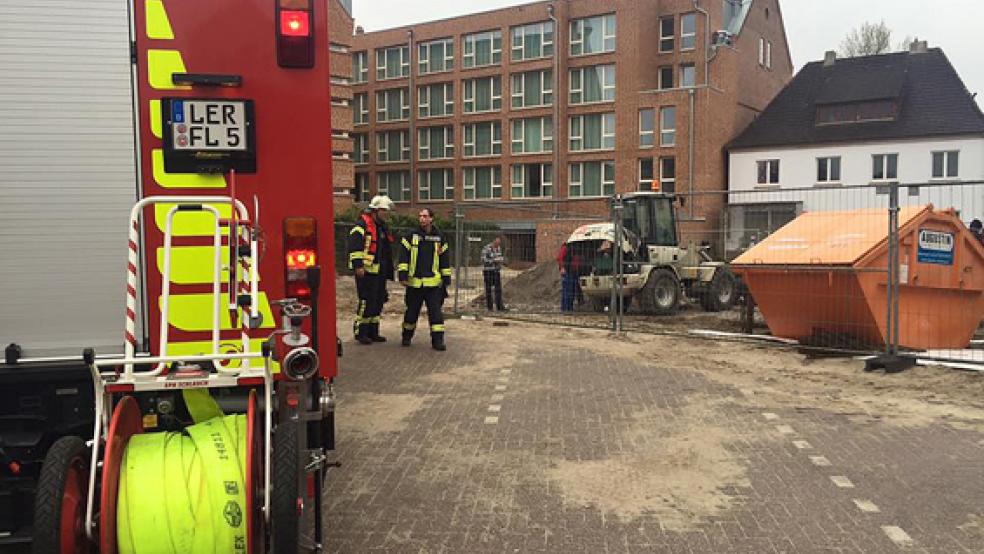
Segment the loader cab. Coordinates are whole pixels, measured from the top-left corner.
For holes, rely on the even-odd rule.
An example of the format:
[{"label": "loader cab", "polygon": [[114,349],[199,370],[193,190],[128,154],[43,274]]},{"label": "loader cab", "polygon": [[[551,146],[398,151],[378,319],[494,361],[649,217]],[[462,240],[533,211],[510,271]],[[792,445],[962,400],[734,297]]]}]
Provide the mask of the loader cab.
[{"label": "loader cab", "polygon": [[623,198],[624,212],[623,224],[625,229],[637,235],[642,243],[644,252],[646,246],[667,246],[674,247],[678,245],[673,195],[660,193],[643,193],[629,195]]}]

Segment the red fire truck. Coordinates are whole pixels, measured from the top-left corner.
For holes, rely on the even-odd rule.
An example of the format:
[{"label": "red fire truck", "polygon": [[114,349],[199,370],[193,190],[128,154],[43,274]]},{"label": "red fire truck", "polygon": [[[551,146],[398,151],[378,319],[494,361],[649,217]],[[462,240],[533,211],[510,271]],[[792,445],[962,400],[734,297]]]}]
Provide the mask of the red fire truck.
[{"label": "red fire truck", "polygon": [[[208,490],[220,524],[233,552],[313,552],[321,549],[321,487],[334,450],[334,380],[340,348],[335,329],[328,10],[325,0],[91,0],[75,3],[26,0],[0,4],[0,269],[0,337],[5,355],[0,366],[0,551],[69,552],[132,552],[138,534],[150,528],[140,512],[159,509],[160,497],[124,503],[124,487],[170,486],[165,468],[158,484],[140,476],[134,443],[160,435],[196,442],[192,425],[217,414],[236,418],[229,436],[237,445],[199,445],[203,488]],[[217,482],[208,462],[224,463],[238,459],[242,481]]]}]

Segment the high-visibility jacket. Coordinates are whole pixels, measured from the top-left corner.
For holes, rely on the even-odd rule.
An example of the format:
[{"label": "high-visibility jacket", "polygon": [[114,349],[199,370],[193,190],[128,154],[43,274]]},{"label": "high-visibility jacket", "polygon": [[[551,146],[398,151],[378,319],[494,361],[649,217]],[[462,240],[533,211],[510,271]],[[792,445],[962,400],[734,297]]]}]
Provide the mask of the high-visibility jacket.
[{"label": "high-visibility jacket", "polygon": [[378,274],[381,270],[388,273],[388,278],[392,277],[392,265],[388,258],[390,250],[388,244],[395,241],[384,226],[377,224],[371,213],[364,213],[359,218],[349,233],[348,244],[348,267],[353,270],[363,268],[370,274]]},{"label": "high-visibility jacket", "polygon": [[399,261],[397,269],[400,282],[407,282],[408,286],[415,288],[447,286],[450,284],[451,271],[448,252],[449,246],[442,233],[434,227],[428,232],[422,228],[418,228],[403,237],[400,244]]}]

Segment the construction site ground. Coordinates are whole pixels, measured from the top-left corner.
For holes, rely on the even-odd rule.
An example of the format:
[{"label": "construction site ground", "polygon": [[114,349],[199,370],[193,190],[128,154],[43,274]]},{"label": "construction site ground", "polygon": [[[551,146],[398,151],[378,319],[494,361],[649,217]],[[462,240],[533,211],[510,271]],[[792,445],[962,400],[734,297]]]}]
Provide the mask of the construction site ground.
[{"label": "construction site ground", "polygon": [[328,551],[335,552],[901,552],[984,552],[984,374],[921,366],[899,374],[864,373],[863,362],[850,358],[813,358],[781,346],[633,333],[617,337],[605,331],[490,318],[448,320],[448,352],[433,352],[425,331],[407,349],[398,344],[403,291],[393,285],[382,328],[390,342],[366,346],[353,343],[350,324],[355,301],[350,277],[339,279],[339,330],[345,345],[338,381],[338,468],[331,472],[326,490]]}]

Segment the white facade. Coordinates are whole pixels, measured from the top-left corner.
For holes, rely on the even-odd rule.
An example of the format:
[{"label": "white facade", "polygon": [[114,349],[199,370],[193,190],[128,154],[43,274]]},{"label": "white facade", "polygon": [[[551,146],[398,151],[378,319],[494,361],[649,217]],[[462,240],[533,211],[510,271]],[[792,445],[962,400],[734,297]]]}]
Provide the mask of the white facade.
[{"label": "white facade", "polygon": [[[984,219],[984,185],[967,183],[984,181],[984,137],[973,136],[922,140],[906,140],[790,146],[730,151],[729,156],[729,230],[725,249],[732,254],[743,250],[803,211],[828,211],[888,207],[888,195],[873,176],[874,155],[897,154],[897,178],[882,181],[906,184],[928,184],[939,185],[900,190],[900,205],[932,204],[936,209],[955,208],[966,223],[975,218]],[[933,178],[933,155],[937,152],[957,152],[957,177]],[[817,161],[822,158],[839,158],[840,180],[819,182]],[[759,161],[778,160],[778,183],[759,184]]]}]

